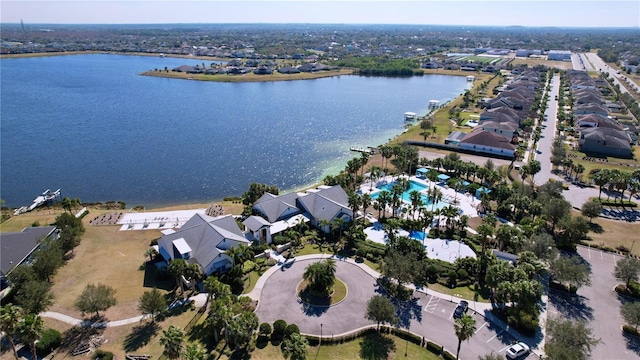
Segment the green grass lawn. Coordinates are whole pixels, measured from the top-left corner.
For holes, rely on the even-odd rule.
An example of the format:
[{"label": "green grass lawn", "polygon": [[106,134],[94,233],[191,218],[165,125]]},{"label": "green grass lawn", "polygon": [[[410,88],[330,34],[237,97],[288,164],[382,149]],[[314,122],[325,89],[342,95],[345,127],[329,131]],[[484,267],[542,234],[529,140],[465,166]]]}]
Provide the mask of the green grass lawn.
[{"label": "green grass lawn", "polygon": [[[456,297],[473,301],[474,297],[474,285],[467,286],[462,286],[454,288],[453,291],[454,301]],[[452,294],[452,289],[442,285],[438,283],[430,284],[427,287],[433,290],[445,294]],[[477,302],[490,302],[488,295],[488,291],[486,290],[484,291],[479,291]]]},{"label": "green grass lawn", "polygon": [[[335,345],[313,346],[308,347],[307,359],[322,359],[326,360],[353,359],[392,359],[397,358],[431,360],[441,359],[438,356],[417,345],[392,335],[386,334],[383,336],[376,334],[371,334],[350,342]],[[266,347],[257,349],[251,353],[251,358],[259,360],[284,359],[280,347],[268,343]]]}]

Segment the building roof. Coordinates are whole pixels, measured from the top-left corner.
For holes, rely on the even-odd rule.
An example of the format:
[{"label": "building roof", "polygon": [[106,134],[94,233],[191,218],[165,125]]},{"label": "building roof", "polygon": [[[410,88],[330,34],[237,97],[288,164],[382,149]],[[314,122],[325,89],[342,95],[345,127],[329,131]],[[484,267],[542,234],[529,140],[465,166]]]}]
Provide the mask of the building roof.
[{"label": "building roof", "polygon": [[[467,133],[459,131],[455,131],[448,135],[447,139],[446,137],[446,142],[458,142],[462,140],[467,134]],[[426,173],[426,168],[425,171]]]},{"label": "building roof", "polygon": [[581,111],[590,112],[596,112],[601,113],[608,114],[608,112],[607,108],[601,105],[595,104],[580,104],[575,106],[575,112]]},{"label": "building roof", "polygon": [[348,195],[339,185],[329,187],[327,186],[321,186],[317,189],[308,191],[303,195],[301,195],[298,199],[301,204],[312,217],[319,221],[323,220],[330,221],[341,212],[353,217],[352,211],[349,207],[348,202]]},{"label": "building roof", "polygon": [[254,203],[253,208],[263,214],[270,223],[276,222],[284,215],[292,212],[301,212],[301,210],[298,206],[296,200],[300,194],[294,192],[278,196],[268,193],[266,193]]},{"label": "building roof", "polygon": [[[587,122],[596,124],[597,127],[603,127],[615,129],[619,130],[623,130],[623,126],[611,119],[607,117],[597,114],[582,114],[575,116],[575,120],[576,124],[580,126],[584,126],[584,123]],[[583,125],[580,124],[583,123]]]},{"label": "building roof", "polygon": [[56,226],[43,226],[41,227],[27,227],[20,232],[2,233],[0,236],[0,270],[2,274],[7,274],[16,266],[22,263],[39,245],[40,240],[49,236],[55,231]]},{"label": "building roof", "polygon": [[511,122],[505,122],[489,121],[485,121],[481,123],[478,125],[485,130],[487,128],[494,129],[506,130],[514,132],[518,129],[517,125]]},{"label": "building roof", "polygon": [[268,227],[272,224],[260,216],[258,216],[252,215],[243,221],[243,223],[246,227],[252,231],[255,231],[260,229],[264,227]]},{"label": "building roof", "polygon": [[461,143],[477,145],[510,150],[514,151],[517,147],[509,142],[512,140],[500,134],[476,128],[477,129],[468,134],[461,142]]},{"label": "building roof", "polygon": [[225,248],[232,247],[225,245],[223,249],[220,245],[224,242],[230,241],[234,245],[249,243],[234,219],[231,215],[216,218],[198,213],[186,222],[179,230],[172,234],[164,235],[158,242],[161,247],[165,249],[175,249],[172,254],[168,254],[173,259],[182,257],[175,253],[175,251],[183,255],[188,247],[191,251],[190,257],[187,261],[191,263],[198,263],[203,271],[216,257],[225,252]]}]

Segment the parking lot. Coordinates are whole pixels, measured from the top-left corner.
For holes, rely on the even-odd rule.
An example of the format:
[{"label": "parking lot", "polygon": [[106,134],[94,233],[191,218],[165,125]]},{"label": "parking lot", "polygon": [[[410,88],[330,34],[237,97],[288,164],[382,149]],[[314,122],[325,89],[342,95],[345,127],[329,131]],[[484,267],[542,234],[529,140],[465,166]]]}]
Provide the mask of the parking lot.
[{"label": "parking lot", "polygon": [[[454,296],[450,299],[441,298],[415,291],[415,300],[411,307],[410,313],[415,313],[418,307],[422,317],[420,322],[417,317],[411,320],[411,330],[416,333],[425,334],[427,338],[435,340],[442,345],[449,351],[455,354],[457,347],[457,340],[454,329],[454,311],[460,299]],[[476,319],[476,331],[473,337],[467,341],[463,342],[460,353],[462,359],[472,359],[493,352],[503,357],[507,348],[518,341],[525,341],[532,349],[537,345],[526,339],[517,339],[508,332],[490,321],[486,321],[484,317],[473,308],[473,301],[466,313]],[[530,353],[525,359],[537,359],[536,354]]]}]

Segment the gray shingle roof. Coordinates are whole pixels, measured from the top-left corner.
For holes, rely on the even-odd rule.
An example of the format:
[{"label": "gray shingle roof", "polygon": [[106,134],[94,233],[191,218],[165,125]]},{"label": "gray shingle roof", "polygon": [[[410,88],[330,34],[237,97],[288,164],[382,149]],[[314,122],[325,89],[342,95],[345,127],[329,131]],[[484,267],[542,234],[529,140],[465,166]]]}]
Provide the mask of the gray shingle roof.
[{"label": "gray shingle roof", "polygon": [[245,244],[249,243],[233,217],[229,215],[222,217],[216,218],[201,214],[196,214],[190,219],[175,233],[163,236],[158,242],[159,246],[169,251],[172,260],[178,255],[173,252],[173,241],[178,239],[183,238],[192,250],[192,253],[188,261],[199,264],[203,270],[220,254],[226,252],[220,245],[224,242],[231,241],[235,246],[241,243]]},{"label": "gray shingle roof", "polygon": [[289,215],[302,212],[298,207],[296,201],[298,194],[294,192],[278,196],[266,192],[253,206],[254,209],[266,216],[267,220],[272,223],[280,220],[283,215]]},{"label": "gray shingle roof", "polygon": [[299,197],[298,199],[301,204],[310,214],[314,218],[318,221],[323,220],[330,221],[341,212],[353,217],[352,211],[348,205],[348,196],[341,186],[333,186],[331,187],[321,187],[314,191],[309,191],[304,195]]},{"label": "gray shingle roof", "polygon": [[19,232],[4,233],[0,234],[0,270],[3,274],[7,274],[16,266],[23,262],[39,245],[40,240],[50,235],[56,228],[56,226],[43,226],[41,227],[28,227]]},{"label": "gray shingle roof", "polygon": [[268,221],[261,217],[252,215],[243,221],[243,223],[246,227],[252,231],[255,231],[261,228],[267,226],[268,228],[271,224]]},{"label": "gray shingle roof", "polygon": [[461,141],[462,143],[479,145],[511,150],[515,150],[516,146],[510,143],[511,140],[504,136],[496,133],[476,128],[475,130],[470,133]]}]

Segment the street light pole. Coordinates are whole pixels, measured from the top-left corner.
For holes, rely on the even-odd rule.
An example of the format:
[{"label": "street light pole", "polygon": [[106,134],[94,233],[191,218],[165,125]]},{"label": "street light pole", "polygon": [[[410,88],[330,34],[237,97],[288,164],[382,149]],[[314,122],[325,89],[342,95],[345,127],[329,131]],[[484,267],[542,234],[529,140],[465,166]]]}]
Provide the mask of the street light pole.
[{"label": "street light pole", "polygon": [[321,346],[322,338],[322,329],[323,325],[322,322],[320,325],[321,329],[320,340],[320,344]]}]

